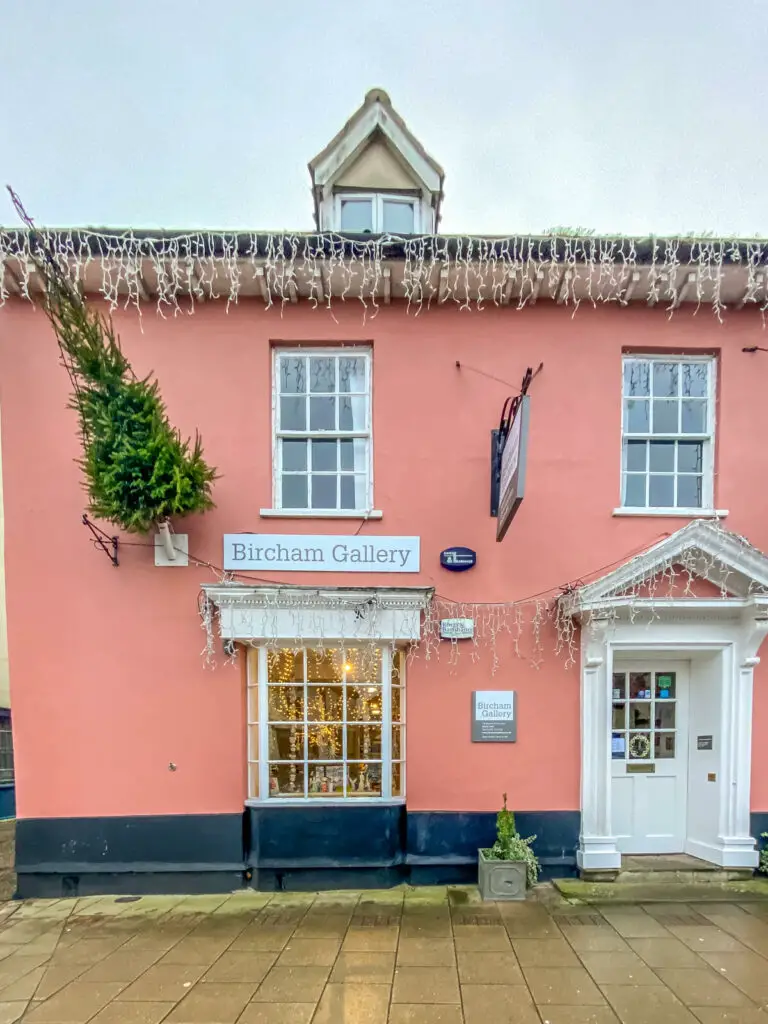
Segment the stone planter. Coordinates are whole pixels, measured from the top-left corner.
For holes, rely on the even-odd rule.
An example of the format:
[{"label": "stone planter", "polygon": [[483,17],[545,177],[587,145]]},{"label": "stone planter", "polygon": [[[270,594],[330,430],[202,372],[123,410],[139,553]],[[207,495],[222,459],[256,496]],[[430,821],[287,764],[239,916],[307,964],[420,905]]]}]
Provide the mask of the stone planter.
[{"label": "stone planter", "polygon": [[526,861],[505,861],[486,858],[485,851],[481,849],[478,853],[478,885],[482,900],[522,900],[526,899],[527,877]]}]

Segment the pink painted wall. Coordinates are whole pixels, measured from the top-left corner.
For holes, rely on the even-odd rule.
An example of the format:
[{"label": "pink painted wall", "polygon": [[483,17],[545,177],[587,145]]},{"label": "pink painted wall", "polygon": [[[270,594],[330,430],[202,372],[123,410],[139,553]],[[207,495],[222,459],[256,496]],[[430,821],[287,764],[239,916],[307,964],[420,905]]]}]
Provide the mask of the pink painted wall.
[{"label": "pink painted wall", "polygon": [[[220,468],[216,511],[184,523],[193,555],[220,565],[223,532],[355,533],[359,522],[262,520],[258,510],[271,504],[270,343],[373,342],[374,359],[375,503],[385,518],[363,525],[362,534],[419,534],[423,545],[420,576],[365,576],[365,583],[434,585],[447,598],[504,602],[534,594],[609,566],[684,524],[678,519],[611,517],[619,495],[621,348],[719,352],[717,506],[731,510],[726,525],[768,549],[763,447],[768,427],[768,357],[741,354],[742,345],[765,343],[756,313],[730,314],[724,326],[707,315],[609,307],[571,312],[546,304],[522,312],[491,308],[474,315],[441,308],[415,318],[392,305],[364,324],[357,305],[335,307],[335,319],[305,304],[268,312],[257,302],[243,301],[226,315],[223,304],[205,304],[192,316],[163,319],[122,312],[115,319],[136,373],[157,372],[172,420],[186,434],[201,429],[209,460]],[[155,569],[150,539],[126,538],[117,570],[91,544],[80,519],[83,510],[74,415],[66,409],[67,379],[43,315],[13,300],[0,311],[0,397],[5,495],[8,629],[20,817],[238,811],[245,796],[244,681],[236,667],[205,671],[200,655],[204,640],[196,608],[199,584],[215,578],[206,568]],[[463,655],[458,666],[415,660],[408,677],[408,805],[415,809],[493,810],[505,789],[518,809],[576,809],[579,805],[579,690],[577,672],[552,653],[551,631],[540,668],[505,651],[495,679],[486,653],[476,665]],[[533,385],[527,497],[504,543],[497,546],[489,502],[489,437],[509,388],[454,364],[457,360],[517,384],[527,366],[545,365]],[[516,687],[520,725],[517,745],[471,745],[468,738],[471,689]],[[466,544],[479,552],[477,568],[454,576],[438,568],[439,550],[453,544]],[[757,736],[768,728],[768,673],[757,673],[754,716]],[[264,574],[260,577],[297,583],[349,584],[344,575]],[[753,808],[768,809],[768,777],[755,755]]]}]

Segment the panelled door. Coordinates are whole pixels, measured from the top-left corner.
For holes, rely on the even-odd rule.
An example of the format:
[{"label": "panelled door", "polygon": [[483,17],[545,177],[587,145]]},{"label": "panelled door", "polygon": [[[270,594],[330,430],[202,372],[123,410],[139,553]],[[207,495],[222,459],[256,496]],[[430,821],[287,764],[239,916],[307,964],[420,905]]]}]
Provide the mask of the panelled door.
[{"label": "panelled door", "polygon": [[685,662],[615,662],[612,678],[612,719],[611,723],[612,779],[612,833],[617,839],[618,850],[627,854],[683,853],[686,835],[688,750],[688,713],[689,665]]}]

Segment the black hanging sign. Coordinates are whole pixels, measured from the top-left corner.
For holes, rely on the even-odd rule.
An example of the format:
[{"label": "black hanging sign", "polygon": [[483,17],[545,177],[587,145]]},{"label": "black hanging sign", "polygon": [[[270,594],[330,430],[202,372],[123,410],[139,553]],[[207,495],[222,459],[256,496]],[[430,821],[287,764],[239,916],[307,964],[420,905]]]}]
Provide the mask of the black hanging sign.
[{"label": "black hanging sign", "polygon": [[457,572],[465,571],[475,566],[477,560],[477,556],[475,551],[467,547],[459,546],[455,546],[444,550],[440,555],[440,563],[442,567],[450,571]]}]

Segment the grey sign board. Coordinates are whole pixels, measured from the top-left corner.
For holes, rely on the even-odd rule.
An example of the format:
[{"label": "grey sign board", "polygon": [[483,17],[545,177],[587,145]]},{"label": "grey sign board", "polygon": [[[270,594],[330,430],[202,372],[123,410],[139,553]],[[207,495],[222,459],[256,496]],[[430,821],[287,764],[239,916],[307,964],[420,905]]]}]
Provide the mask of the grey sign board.
[{"label": "grey sign board", "polygon": [[713,750],[713,735],[699,735],[697,738],[697,750]]},{"label": "grey sign board", "polygon": [[473,691],[471,710],[471,742],[515,742],[517,729],[516,704],[516,691]]}]

